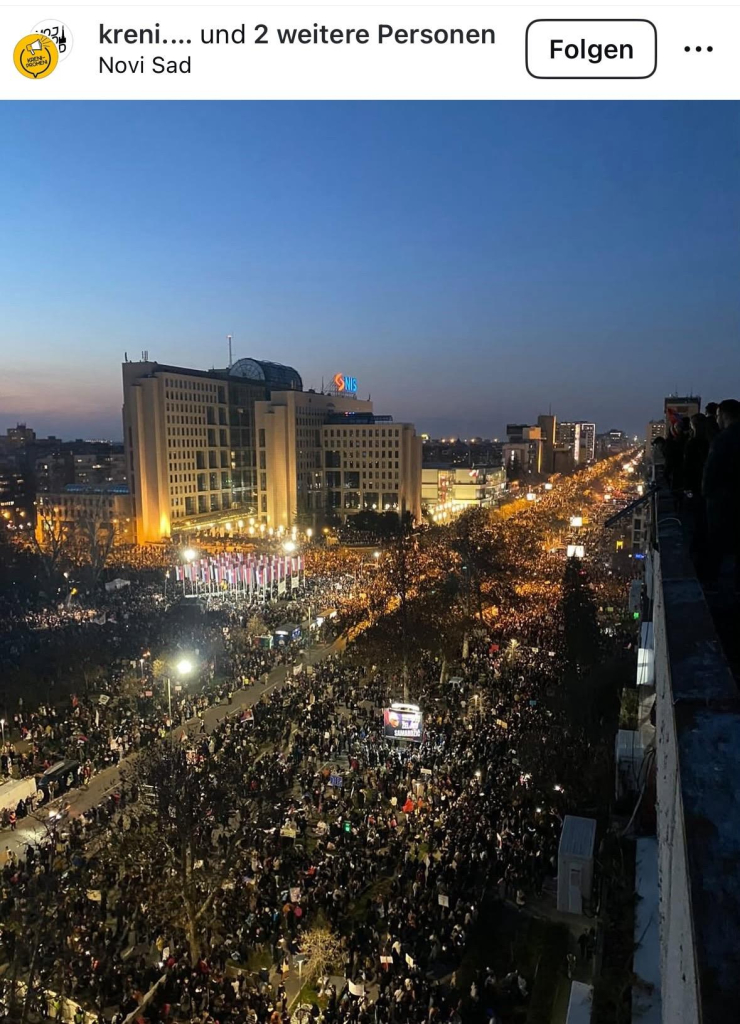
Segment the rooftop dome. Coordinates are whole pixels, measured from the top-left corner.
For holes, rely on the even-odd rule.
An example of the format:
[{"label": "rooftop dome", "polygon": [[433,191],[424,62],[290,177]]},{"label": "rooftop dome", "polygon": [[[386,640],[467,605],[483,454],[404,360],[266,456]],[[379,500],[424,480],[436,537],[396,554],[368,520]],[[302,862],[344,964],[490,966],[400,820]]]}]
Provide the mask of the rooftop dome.
[{"label": "rooftop dome", "polygon": [[296,370],[291,367],[274,362],[249,358],[243,358],[236,361],[229,369],[229,375],[248,379],[263,382],[276,389],[287,390],[303,390],[302,379]]}]

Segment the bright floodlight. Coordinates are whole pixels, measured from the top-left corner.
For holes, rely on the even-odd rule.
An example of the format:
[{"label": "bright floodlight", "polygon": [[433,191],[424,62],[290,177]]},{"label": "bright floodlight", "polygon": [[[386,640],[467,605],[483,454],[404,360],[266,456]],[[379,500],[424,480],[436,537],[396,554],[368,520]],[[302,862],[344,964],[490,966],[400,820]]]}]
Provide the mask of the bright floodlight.
[{"label": "bright floodlight", "polygon": [[296,549],[296,543],[292,540],[288,540],[283,543],[283,548],[286,553],[293,553]]},{"label": "bright floodlight", "polygon": [[192,663],[187,659],[183,659],[178,662],[176,667],[179,674],[184,675],[189,674],[192,670]]},{"label": "bright floodlight", "polygon": [[373,554],[373,556],[376,560],[380,558],[380,551],[375,551]]},{"label": "bright floodlight", "polygon": [[183,557],[188,563],[197,557],[197,553],[193,548],[188,548],[183,551]]}]

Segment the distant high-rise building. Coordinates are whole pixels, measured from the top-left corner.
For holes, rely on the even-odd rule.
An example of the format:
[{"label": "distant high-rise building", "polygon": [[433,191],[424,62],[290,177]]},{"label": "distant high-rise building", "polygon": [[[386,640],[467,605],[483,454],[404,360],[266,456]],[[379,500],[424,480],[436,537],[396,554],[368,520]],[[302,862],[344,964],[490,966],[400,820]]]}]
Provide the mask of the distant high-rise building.
[{"label": "distant high-rise building", "polygon": [[559,451],[566,450],[570,452],[572,462],[574,466],[578,464],[580,460],[581,426],[579,422],[571,421],[561,421],[557,425],[556,438],[556,442]]},{"label": "distant high-rise building", "polygon": [[93,450],[81,450],[73,451],[72,458],[75,484],[86,486],[101,486],[105,484],[115,484],[126,483],[128,479],[125,457],[122,445],[116,445],[100,443],[95,443],[90,446]]},{"label": "distant high-rise building", "polygon": [[25,423],[20,423],[13,427],[7,428],[7,442],[9,446],[18,447],[25,447],[30,445],[35,441],[36,437],[35,431],[27,427]]},{"label": "distant high-rise building", "polygon": [[666,430],[666,435],[670,433],[675,423],[684,418],[688,418],[701,410],[701,397],[692,395],[684,396],[671,395],[665,398],[664,402],[664,406]]},{"label": "distant high-rise building", "polygon": [[593,462],[596,456],[596,424],[591,422],[580,421],[579,457],[578,461],[583,464],[587,464]]},{"label": "distant high-rise building", "polygon": [[38,494],[56,493],[74,481],[74,467],[71,452],[60,449],[36,457],[33,464],[34,477]]},{"label": "distant high-rise building", "polygon": [[24,467],[21,460],[8,456],[0,456],[0,529],[21,530],[33,528],[34,519],[33,490],[31,477]]},{"label": "distant high-rise building", "polygon": [[655,439],[659,437],[665,437],[666,424],[664,419],[650,420],[646,430],[646,441],[647,451],[649,452]]},{"label": "distant high-rise building", "polygon": [[464,441],[460,439],[426,439],[423,444],[423,465],[435,466],[444,464],[472,468],[476,466],[499,467],[503,465],[503,441],[489,439]]},{"label": "distant high-rise building", "polygon": [[554,470],[554,446],[556,442],[557,432],[557,419],[554,414],[538,415],[538,425],[540,429],[543,442],[542,469],[543,473],[552,473]]},{"label": "distant high-rise building", "polygon": [[625,432],[617,429],[613,429],[604,433],[597,435],[596,444],[597,457],[600,459],[624,452],[631,448],[634,442]]}]

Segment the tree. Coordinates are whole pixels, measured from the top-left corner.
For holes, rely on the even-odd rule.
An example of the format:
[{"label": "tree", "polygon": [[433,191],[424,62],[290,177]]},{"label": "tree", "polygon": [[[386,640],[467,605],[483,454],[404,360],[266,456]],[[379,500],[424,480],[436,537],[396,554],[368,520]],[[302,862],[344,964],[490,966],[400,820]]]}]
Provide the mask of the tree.
[{"label": "tree", "polygon": [[467,617],[472,617],[473,609],[482,622],[484,615],[484,598],[488,598],[488,603],[497,604],[513,598],[513,584],[516,577],[516,560],[521,564],[526,557],[527,550],[518,550],[515,562],[514,549],[511,539],[515,531],[510,522],[505,525],[494,521],[485,509],[474,508],[464,513],[453,523],[451,545],[459,560],[457,572],[461,580],[460,596],[464,598]]},{"label": "tree", "polygon": [[567,656],[570,664],[576,671],[582,671],[598,663],[601,652],[601,635],[599,627],[595,602],[588,583],[587,574],[582,562],[574,557],[567,561],[563,582],[563,592],[562,605]]},{"label": "tree", "polygon": [[107,564],[116,541],[117,533],[116,523],[108,517],[102,495],[90,508],[88,514],[77,522],[74,534],[74,541],[80,563],[88,567],[91,589],[95,589]]},{"label": "tree", "polygon": [[328,928],[317,926],[306,932],[301,940],[300,951],[307,959],[301,973],[306,983],[310,985],[328,974],[330,967],[340,965],[342,951],[341,942]]},{"label": "tree", "polygon": [[397,598],[401,636],[401,656],[404,699],[407,695],[408,683],[408,647],[409,633],[408,624],[409,592],[411,587],[413,568],[412,564],[415,545],[409,532],[403,531],[398,534],[395,542],[388,550],[387,571],[392,590]]},{"label": "tree", "polygon": [[[230,854],[236,838],[229,822],[239,806],[238,794],[241,781],[235,760],[219,761],[217,768],[212,758],[202,759],[178,745],[158,744],[148,749],[146,757],[139,757],[126,776],[142,792],[151,795],[139,828],[121,836],[121,854],[149,874],[156,864],[158,883],[151,891],[160,919],[183,932],[188,942],[192,964],[196,963],[201,953],[203,937],[213,903],[229,876]],[[223,860],[215,857],[214,834],[218,828],[227,833],[230,841]]]},{"label": "tree", "polygon": [[263,636],[269,631],[264,616],[256,612],[250,616],[246,624],[245,629],[248,636],[252,638]]},{"label": "tree", "polygon": [[[69,952],[69,924],[67,913],[71,903],[85,897],[80,865],[85,862],[71,855],[65,844],[58,848],[60,825],[58,820],[33,816],[38,824],[34,839],[29,845],[33,848],[37,861],[41,859],[42,847],[48,845],[56,852],[50,869],[33,874],[28,882],[26,898],[15,903],[3,919],[2,936],[10,961],[6,972],[9,1019],[25,1024],[46,1011],[46,979],[50,977],[60,998],[65,999],[66,964]],[[60,886],[60,876],[64,876],[65,884]]]},{"label": "tree", "polygon": [[52,507],[41,499],[37,506],[37,529],[32,534],[34,546],[39,555],[43,571],[50,586],[54,584],[65,563],[69,561],[71,553],[70,539],[67,524],[55,516]]}]

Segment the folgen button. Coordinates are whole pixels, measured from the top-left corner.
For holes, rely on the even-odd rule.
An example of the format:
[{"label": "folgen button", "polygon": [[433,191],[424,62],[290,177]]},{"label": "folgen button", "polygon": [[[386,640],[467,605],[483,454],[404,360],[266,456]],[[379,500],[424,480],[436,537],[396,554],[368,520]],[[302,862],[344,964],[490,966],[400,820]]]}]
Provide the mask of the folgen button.
[{"label": "folgen button", "polygon": [[526,65],[528,73],[535,78],[558,79],[638,79],[652,77],[657,67],[657,32],[652,22],[642,19],[540,19],[529,24],[526,33]]}]

